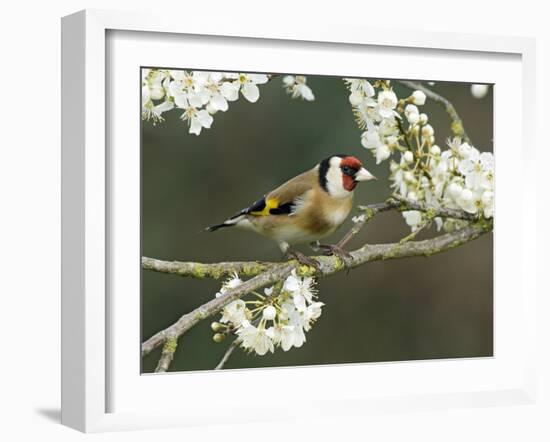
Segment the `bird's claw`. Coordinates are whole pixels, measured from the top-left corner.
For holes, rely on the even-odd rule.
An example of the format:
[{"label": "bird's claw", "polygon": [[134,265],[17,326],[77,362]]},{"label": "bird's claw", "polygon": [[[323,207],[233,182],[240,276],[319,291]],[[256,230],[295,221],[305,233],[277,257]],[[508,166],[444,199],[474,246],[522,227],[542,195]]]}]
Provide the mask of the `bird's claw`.
[{"label": "bird's claw", "polygon": [[329,244],[319,244],[318,247],[324,251],[323,254],[327,256],[337,256],[342,262],[348,273],[351,268],[352,268],[353,256],[347,251],[341,247],[337,245]]},{"label": "bird's claw", "polygon": [[320,270],[319,262],[301,252],[297,251],[291,251],[293,252],[288,252],[286,255],[287,259],[296,259],[300,264],[312,267],[317,271],[315,272],[319,272]]}]

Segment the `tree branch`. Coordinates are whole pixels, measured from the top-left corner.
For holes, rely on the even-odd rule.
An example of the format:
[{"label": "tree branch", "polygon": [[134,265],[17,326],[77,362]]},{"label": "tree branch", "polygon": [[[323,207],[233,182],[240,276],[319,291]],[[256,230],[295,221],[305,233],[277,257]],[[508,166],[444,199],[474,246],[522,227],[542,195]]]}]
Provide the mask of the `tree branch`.
[{"label": "tree branch", "polygon": [[148,257],[142,257],[142,268],[145,270],[150,270],[158,272],[174,274],[185,277],[218,279],[231,274],[236,273],[245,277],[255,276],[270,268],[270,263],[256,262],[223,262],[211,264],[206,264],[194,262],[165,261]]},{"label": "tree branch", "polygon": [[171,337],[166,340],[163,347],[161,357],[158,362],[155,372],[156,373],[166,372],[173,359],[175,352],[177,348],[177,336],[175,337]]},{"label": "tree branch", "polygon": [[268,271],[261,273],[253,278],[244,282],[237,287],[227,290],[222,296],[215,298],[192,311],[184,315],[175,323],[164,330],[157,333],[142,344],[142,355],[146,355],[157,347],[165,342],[168,336],[173,337],[179,337],[185,333],[199,322],[219,312],[224,307],[231,302],[254,290],[258,289],[286,278],[296,266],[296,261],[291,261],[291,263],[274,263]]},{"label": "tree branch", "polygon": [[451,119],[451,129],[454,135],[458,136],[471,145],[471,141],[464,128],[462,121],[452,103],[447,99],[421,84],[413,81],[402,80],[398,82],[413,90],[419,90],[425,93],[426,97],[441,105],[449,115]]},{"label": "tree branch", "polygon": [[[228,290],[221,296],[210,301],[183,316],[175,323],[164,330],[157,333],[142,344],[142,355],[146,355],[166,341],[167,337],[180,337],[200,321],[216,314],[231,302],[253,291],[282,280],[288,276],[294,268],[299,268],[300,273],[314,273],[315,269],[305,266],[300,266],[295,260],[281,263],[263,263],[267,269],[236,287]],[[372,245],[366,244],[357,250],[350,252],[351,257],[348,264],[352,269],[368,262],[416,256],[428,256],[451,249],[473,240],[492,230],[492,220],[488,220],[469,225],[461,230],[441,235],[431,239],[401,243],[379,244]],[[316,275],[318,277],[331,275],[347,268],[338,256],[317,256],[313,257],[319,264],[319,269]],[[214,265],[219,272],[219,264],[201,264],[205,270]]]},{"label": "tree branch", "polygon": [[[253,277],[284,263],[262,262],[255,261],[249,262],[224,262],[207,264],[203,263],[193,262],[166,261],[148,257],[142,257],[142,269],[173,274],[185,277],[218,279],[236,273],[243,277]],[[384,203],[379,203],[366,206],[359,206],[359,210],[363,212],[364,217],[354,224],[338,244],[342,248],[349,243],[370,220],[378,213],[393,210],[405,211],[412,210],[418,210],[426,213],[433,217],[451,218],[469,221],[475,221],[479,218],[475,215],[457,209],[433,208],[423,203],[406,199],[398,195],[394,195]],[[292,260],[286,264],[296,264],[296,261]]]},{"label": "tree branch", "polygon": [[224,366],[235,349],[239,346],[240,342],[240,341],[239,337],[233,340],[233,341],[227,349],[219,363],[216,365],[215,370],[219,370],[223,369]]}]

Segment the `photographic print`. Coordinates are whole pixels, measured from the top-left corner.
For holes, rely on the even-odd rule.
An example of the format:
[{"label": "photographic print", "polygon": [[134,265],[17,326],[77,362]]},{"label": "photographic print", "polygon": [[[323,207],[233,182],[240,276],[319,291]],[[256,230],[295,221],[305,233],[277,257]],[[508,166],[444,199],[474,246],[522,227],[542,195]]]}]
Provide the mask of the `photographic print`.
[{"label": "photographic print", "polygon": [[494,214],[493,85],[418,79],[356,78],[297,74],[207,71],[196,68],[144,67],[140,71],[141,87],[141,373],[408,361],[414,360],[489,357],[493,356],[493,218]]}]

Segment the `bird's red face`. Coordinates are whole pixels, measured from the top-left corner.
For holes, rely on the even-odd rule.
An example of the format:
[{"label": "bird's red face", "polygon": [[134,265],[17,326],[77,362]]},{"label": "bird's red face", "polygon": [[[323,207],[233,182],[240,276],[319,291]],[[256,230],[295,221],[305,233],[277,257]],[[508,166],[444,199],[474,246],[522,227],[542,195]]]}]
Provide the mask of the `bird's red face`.
[{"label": "bird's red face", "polygon": [[360,160],[353,156],[345,155],[334,155],[322,161],[319,166],[319,175],[322,188],[334,197],[338,198],[348,196],[355,188],[358,182],[375,179],[375,177],[364,168]]},{"label": "bird's red face", "polygon": [[355,179],[356,173],[363,168],[362,163],[356,158],[352,156],[348,156],[341,159],[340,169],[342,170],[342,184],[344,188],[348,191],[353,191],[358,183]]},{"label": "bird's red face", "polygon": [[340,167],[342,174],[342,185],[344,189],[350,192],[354,190],[359,181],[365,181],[375,179],[373,175],[364,168],[360,160],[355,157],[351,156],[346,156],[341,159]]}]

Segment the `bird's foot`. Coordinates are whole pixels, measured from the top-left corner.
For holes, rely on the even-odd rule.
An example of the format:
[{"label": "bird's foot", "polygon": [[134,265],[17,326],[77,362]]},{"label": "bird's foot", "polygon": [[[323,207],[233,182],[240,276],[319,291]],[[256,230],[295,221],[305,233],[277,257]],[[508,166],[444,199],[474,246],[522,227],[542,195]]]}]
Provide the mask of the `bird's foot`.
[{"label": "bird's foot", "polygon": [[337,256],[342,262],[348,273],[352,266],[353,260],[353,256],[347,251],[341,247],[337,245],[329,244],[318,244],[319,249],[323,250],[323,254],[327,256]]},{"label": "bird's foot", "polygon": [[286,253],[286,256],[285,254],[286,259],[296,259],[300,264],[312,267],[317,271],[315,272],[319,272],[320,270],[319,262],[301,252],[297,251],[291,251]]}]

